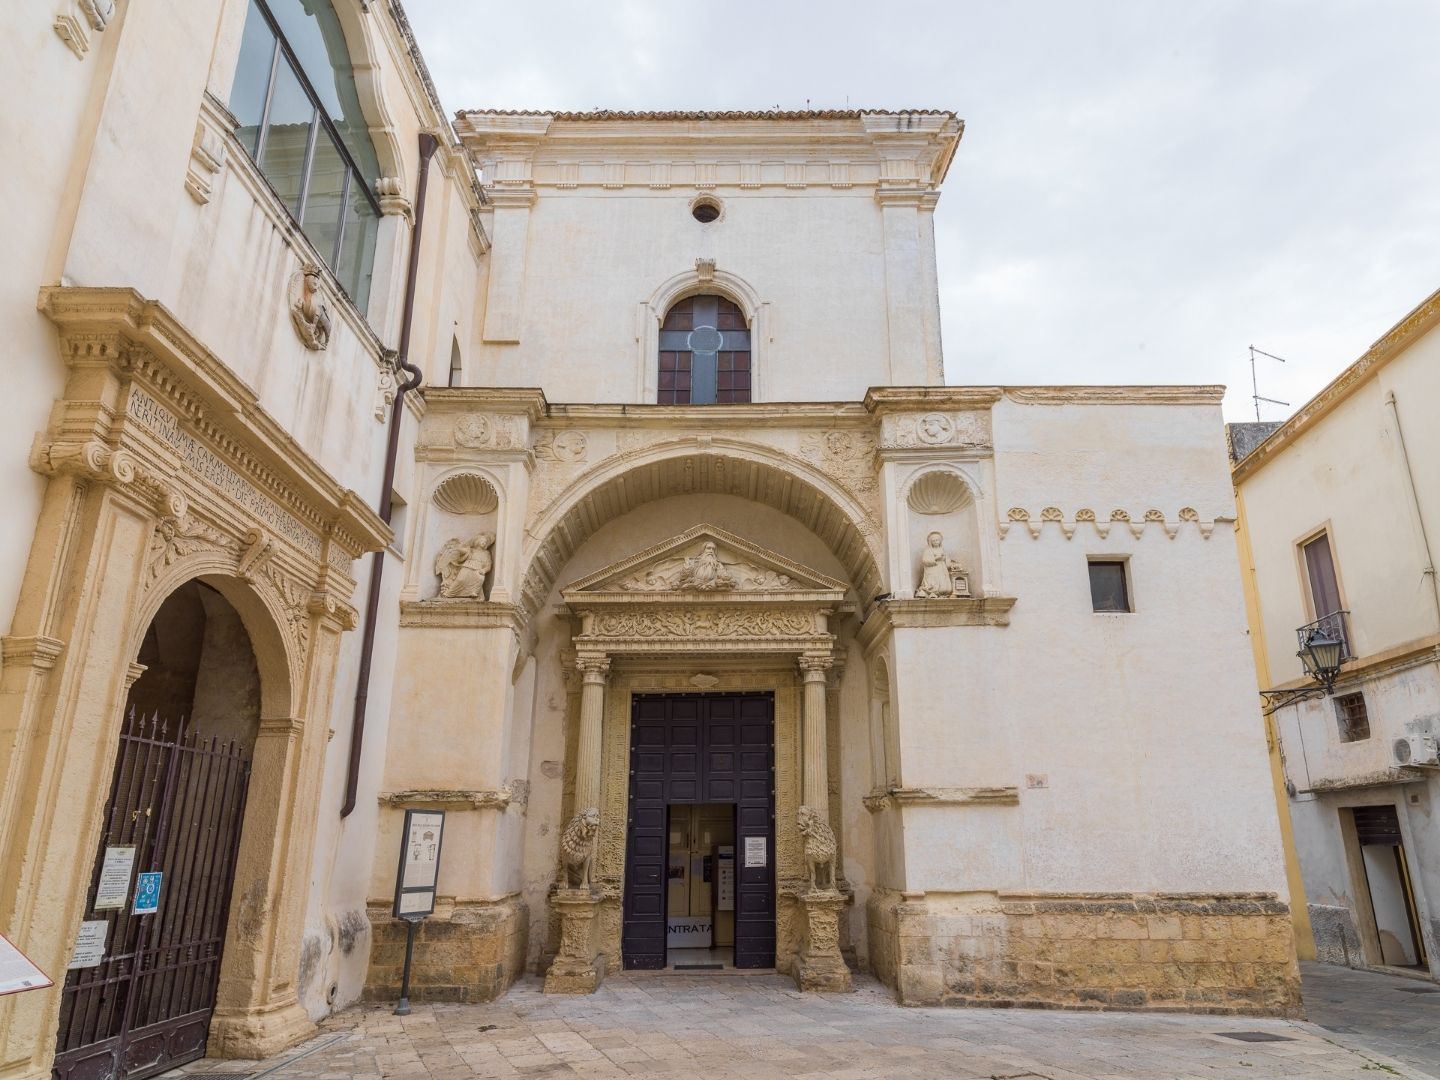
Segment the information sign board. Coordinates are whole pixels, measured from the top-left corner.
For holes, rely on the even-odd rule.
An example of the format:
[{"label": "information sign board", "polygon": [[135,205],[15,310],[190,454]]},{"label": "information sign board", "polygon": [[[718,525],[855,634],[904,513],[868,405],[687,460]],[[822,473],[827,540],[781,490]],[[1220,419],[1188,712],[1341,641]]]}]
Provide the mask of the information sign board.
[{"label": "information sign board", "polygon": [[749,836],[744,839],[744,868],[763,868],[767,866],[767,838],[763,836]]},{"label": "information sign board", "polygon": [[107,846],[105,850],[93,910],[123,909],[128,899],[136,850],[135,846]]},{"label": "information sign board", "polygon": [[145,872],[137,874],[133,914],[138,915],[154,914],[158,911],[163,877],[163,872]]},{"label": "information sign board", "polygon": [[416,918],[431,914],[434,909],[445,817],[444,810],[406,810],[402,834],[402,845],[398,869],[394,911],[396,917]]},{"label": "information sign board", "polygon": [[50,987],[54,983],[38,967],[4,936],[0,934],[0,996]]},{"label": "information sign board", "polygon": [[103,961],[106,949],[109,921],[105,919],[82,921],[68,970],[96,967]]}]

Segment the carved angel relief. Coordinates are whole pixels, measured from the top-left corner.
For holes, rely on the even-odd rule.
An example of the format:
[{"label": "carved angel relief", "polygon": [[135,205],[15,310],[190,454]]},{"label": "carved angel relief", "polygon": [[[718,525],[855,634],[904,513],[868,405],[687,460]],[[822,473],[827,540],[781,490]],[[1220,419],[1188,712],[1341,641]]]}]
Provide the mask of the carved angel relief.
[{"label": "carved angel relief", "polygon": [[434,570],[440,581],[438,597],[442,599],[486,599],[484,587],[485,579],[492,567],[493,560],[489,550],[495,538],[492,534],[482,532],[468,540],[453,538],[447,541],[435,559]]}]

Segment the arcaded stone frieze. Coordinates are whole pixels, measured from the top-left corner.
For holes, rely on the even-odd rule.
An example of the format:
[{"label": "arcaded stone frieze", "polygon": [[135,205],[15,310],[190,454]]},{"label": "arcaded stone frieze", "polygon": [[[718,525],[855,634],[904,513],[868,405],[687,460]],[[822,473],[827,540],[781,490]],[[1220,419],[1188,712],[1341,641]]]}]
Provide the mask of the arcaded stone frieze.
[{"label": "arcaded stone frieze", "polygon": [[1184,526],[1193,526],[1202,538],[1209,539],[1217,525],[1234,526],[1235,516],[1219,514],[1205,521],[1196,509],[1188,506],[1182,507],[1171,518],[1162,510],[1152,508],[1136,515],[1125,509],[1115,509],[1105,514],[1086,507],[1078,509],[1068,516],[1058,507],[1048,506],[1035,515],[1025,508],[1013,507],[1008,510],[1006,518],[997,525],[1002,539],[1016,526],[1023,526],[1032,539],[1040,539],[1047,524],[1053,524],[1066,540],[1072,539],[1080,526],[1091,527],[1100,538],[1106,538],[1113,528],[1128,529],[1135,539],[1141,539],[1148,528],[1153,527],[1170,539],[1174,540]]}]

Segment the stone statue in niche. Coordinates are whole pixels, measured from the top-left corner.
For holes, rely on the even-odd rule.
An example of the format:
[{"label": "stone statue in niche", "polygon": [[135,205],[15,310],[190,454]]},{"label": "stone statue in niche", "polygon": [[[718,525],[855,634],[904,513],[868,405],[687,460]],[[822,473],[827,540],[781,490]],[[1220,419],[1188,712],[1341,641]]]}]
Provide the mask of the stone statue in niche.
[{"label": "stone statue in niche", "polygon": [[328,345],[331,335],[331,316],[323,293],[320,268],[312,264],[306,266],[292,279],[290,311],[294,328],[306,348],[315,351],[324,350]]},{"label": "stone statue in niche", "polygon": [[802,805],[797,812],[798,829],[803,839],[803,852],[808,871],[810,891],[835,891],[835,874],[836,840],[832,829],[816,809],[808,805]]},{"label": "stone statue in niche", "polygon": [[962,597],[970,595],[968,575],[961,563],[948,557],[944,549],[944,537],[938,530],[928,533],[926,546],[921,555],[921,576],[914,595],[918,598],[939,598]]},{"label": "stone statue in niche", "polygon": [[592,883],[592,864],[596,837],[600,820],[599,809],[590,806],[575,814],[565,826],[561,839],[561,853],[565,887],[588,889]]},{"label": "stone statue in niche", "polygon": [[493,534],[483,532],[468,540],[453,538],[447,541],[435,559],[434,570],[440,581],[438,596],[445,599],[485,599],[484,582],[493,564],[490,548],[494,540]]}]

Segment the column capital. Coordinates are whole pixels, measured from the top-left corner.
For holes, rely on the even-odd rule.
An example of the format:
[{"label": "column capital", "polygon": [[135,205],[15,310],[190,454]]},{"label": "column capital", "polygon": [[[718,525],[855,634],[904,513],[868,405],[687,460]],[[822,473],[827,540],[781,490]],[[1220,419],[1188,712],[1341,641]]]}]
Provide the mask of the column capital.
[{"label": "column capital", "polygon": [[797,658],[797,664],[805,682],[824,682],[834,664],[834,657],[804,654]]},{"label": "column capital", "polygon": [[606,655],[582,655],[576,658],[576,667],[581,672],[584,684],[591,684],[604,685],[607,681],[611,663],[610,657]]}]

